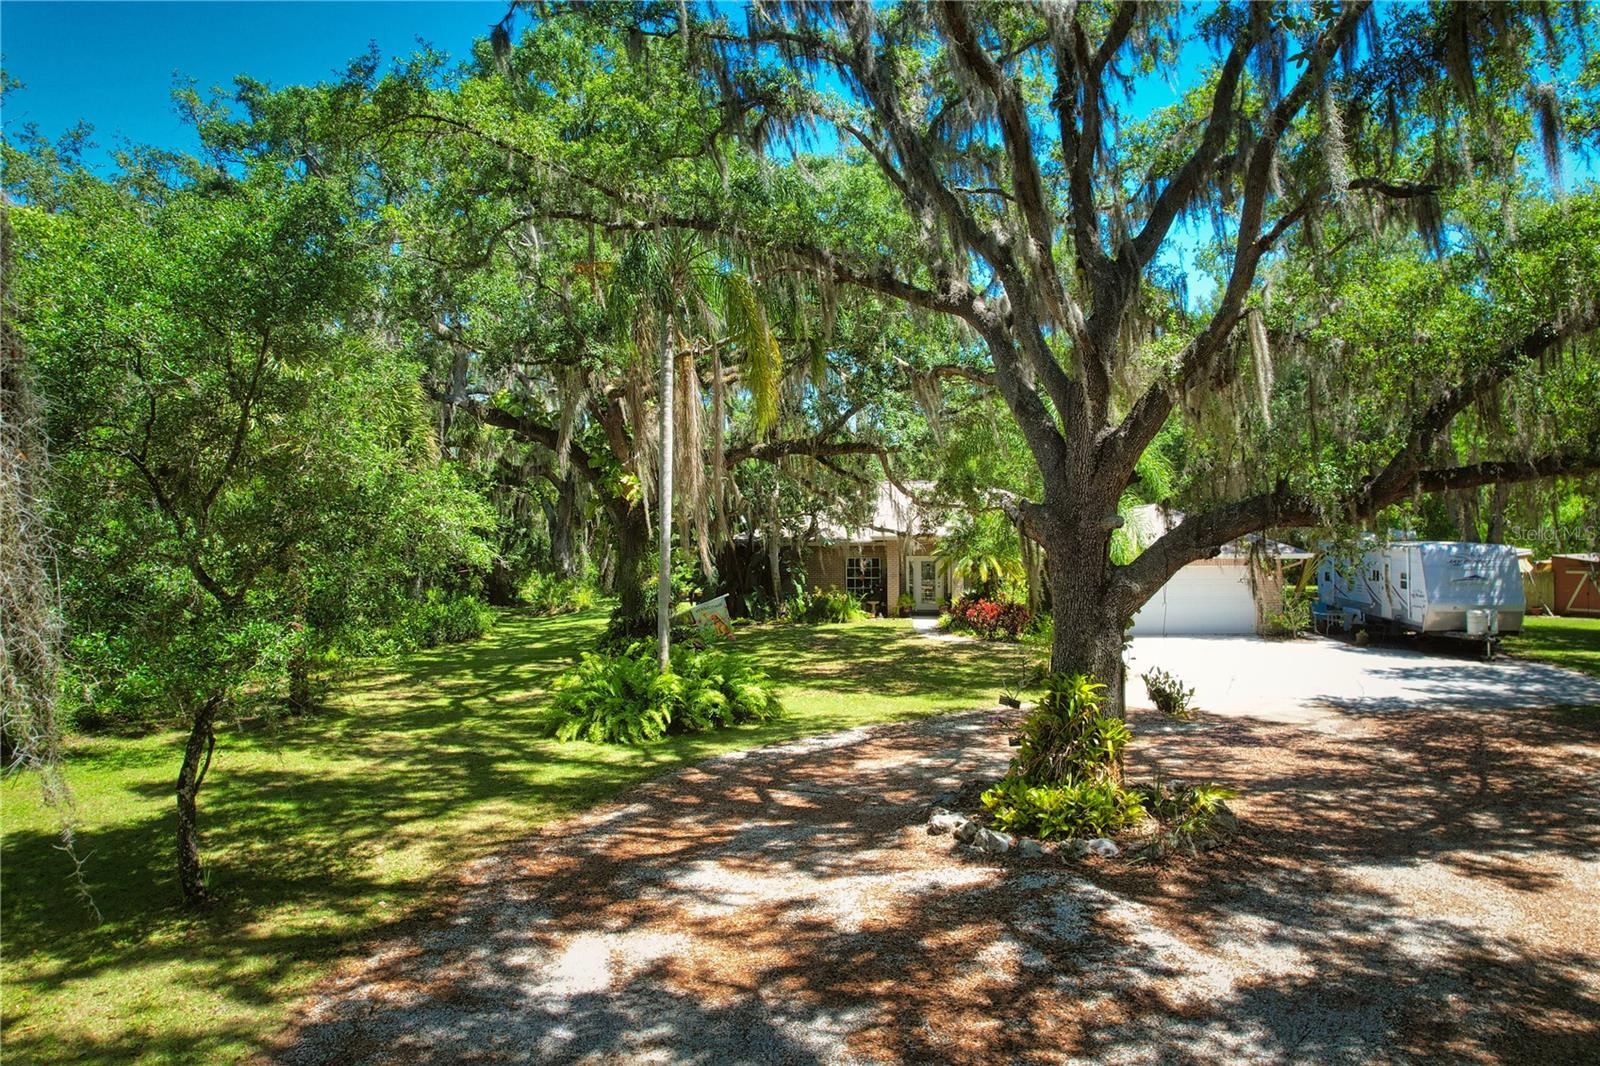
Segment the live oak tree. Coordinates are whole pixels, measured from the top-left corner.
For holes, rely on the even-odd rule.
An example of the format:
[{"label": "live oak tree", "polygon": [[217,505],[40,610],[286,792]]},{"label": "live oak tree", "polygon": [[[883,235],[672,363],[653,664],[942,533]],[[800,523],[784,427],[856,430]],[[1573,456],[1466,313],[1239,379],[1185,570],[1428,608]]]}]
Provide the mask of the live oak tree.
[{"label": "live oak tree", "polygon": [[[605,518],[615,555],[621,619],[640,618],[651,528],[679,530],[679,544],[709,574],[738,522],[773,527],[770,483],[755,501],[741,492],[743,462],[784,465],[788,482],[838,482],[854,492],[870,487],[856,466],[887,451],[868,415],[894,389],[866,354],[883,317],[814,287],[810,273],[768,269],[737,242],[675,229],[593,220],[552,193],[574,183],[630,182],[659,164],[711,171],[700,149],[719,120],[680,100],[686,81],[681,65],[657,80],[648,67],[610,78],[610,56],[588,47],[594,33],[554,32],[516,51],[506,64],[537,91],[519,92],[485,48],[477,69],[462,79],[407,70],[377,82],[360,76],[319,93],[271,94],[249,84],[241,89],[242,121],[205,107],[214,140],[249,158],[313,162],[317,172],[359,174],[371,209],[381,218],[387,275],[385,327],[427,365],[428,390],[447,413],[456,409],[537,449],[526,469],[561,486],[579,477]],[[664,523],[651,472],[659,455],[660,357],[664,349],[675,368],[677,504]],[[767,527],[765,539],[776,549],[779,531]]]},{"label": "live oak tree", "polygon": [[[1295,241],[1314,247],[1327,218],[1362,220],[1373,233],[1404,222],[1438,250],[1468,219],[1440,215],[1452,189],[1490,177],[1509,187],[1530,165],[1520,147],[1536,143],[1554,171],[1566,136],[1562,93],[1593,92],[1559,83],[1562,62],[1580,46],[1584,10],[1534,5],[1223,5],[1203,13],[1156,4],[758,5],[735,24],[668,4],[551,14],[625,24],[635,48],[663,67],[674,57],[700,70],[725,137],[757,148],[806,123],[824,125],[870,162],[898,197],[918,239],[916,250],[858,239],[785,182],[804,166],[798,142],[771,168],[767,198],[716,198],[711,188],[570,185],[568,215],[673,226],[743,241],[798,269],[960,320],[983,341],[996,385],[1039,470],[1042,495],[1006,504],[1048,554],[1055,625],[1053,666],[1117,680],[1125,620],[1180,567],[1255,529],[1359,520],[1413,494],[1592,469],[1600,459],[1586,440],[1535,453],[1507,448],[1470,464],[1435,466],[1436,443],[1463,411],[1539,369],[1542,357],[1597,326],[1595,249],[1567,240],[1551,274],[1512,294],[1475,281],[1484,311],[1466,349],[1451,350],[1414,390],[1379,394],[1386,413],[1366,447],[1342,455],[1312,450],[1287,467],[1237,455],[1244,477],[1124,565],[1112,559],[1118,503],[1163,427],[1230,391],[1265,358],[1264,271]],[[1219,287],[1202,312],[1172,323],[1151,290],[1173,274],[1162,260],[1186,220],[1218,246]],[[1197,72],[1177,103],[1147,115],[1124,90],[1149,85],[1178,63]]]}]

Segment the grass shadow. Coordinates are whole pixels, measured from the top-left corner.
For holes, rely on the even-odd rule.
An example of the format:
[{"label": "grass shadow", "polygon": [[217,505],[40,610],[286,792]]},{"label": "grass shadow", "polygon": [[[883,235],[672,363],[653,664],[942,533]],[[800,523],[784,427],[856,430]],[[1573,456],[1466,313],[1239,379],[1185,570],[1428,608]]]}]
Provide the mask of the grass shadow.
[{"label": "grass shadow", "polygon": [[174,732],[139,738],[79,738],[68,747],[68,777],[77,801],[79,855],[88,855],[84,876],[105,921],[97,925],[64,885],[71,866],[58,849],[54,817],[24,780],[7,783],[3,847],[4,1043],[19,1059],[68,1063],[173,1063],[236,1058],[279,1024],[287,1004],[328,967],[386,927],[429,911],[462,863],[545,822],[584,809],[669,769],[729,751],[857,725],[992,703],[1018,649],[933,643],[915,635],[905,623],[741,628],[733,647],[764,664],[780,684],[788,715],[760,726],[680,737],[635,748],[556,743],[536,735],[542,697],[552,679],[590,645],[605,620],[602,612],[554,619],[508,610],[486,640],[364,665],[343,679],[328,710],[313,716],[223,731],[201,801],[202,844],[219,907],[199,915],[178,908],[173,863],[173,783],[183,738]]}]

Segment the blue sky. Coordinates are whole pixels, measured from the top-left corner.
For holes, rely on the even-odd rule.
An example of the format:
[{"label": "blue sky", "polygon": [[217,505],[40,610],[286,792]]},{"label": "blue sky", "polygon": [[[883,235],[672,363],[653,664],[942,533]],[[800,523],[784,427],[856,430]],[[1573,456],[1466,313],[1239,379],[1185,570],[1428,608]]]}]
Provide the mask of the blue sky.
[{"label": "blue sky", "polygon": [[[0,49],[7,74],[25,87],[7,96],[0,120],[9,131],[32,121],[52,141],[81,120],[94,127],[91,165],[108,166],[110,150],[126,142],[188,151],[198,148],[196,139],[177,114],[170,99],[174,85],[192,79],[202,88],[230,86],[235,75],[246,74],[277,86],[331,79],[375,42],[386,63],[414,52],[420,39],[458,59],[506,13],[506,0],[370,0],[321,0],[238,2],[108,2],[99,0],[0,0]],[[1173,102],[1212,58],[1207,49],[1192,40],[1165,76],[1141,79],[1133,108],[1140,113]],[[1170,262],[1186,261],[1209,234],[1208,225],[1173,232],[1166,252]],[[1569,156],[1566,170],[1572,182],[1593,177],[1592,161]],[[1214,286],[1207,278],[1191,270],[1191,300],[1202,300]]]},{"label": "blue sky", "polygon": [[294,2],[5,2],[0,3],[0,45],[6,72],[26,86],[5,100],[3,122],[8,131],[31,121],[52,140],[82,119],[95,127],[94,140],[103,151],[90,162],[101,162],[120,139],[184,150],[196,149],[197,141],[175,113],[170,98],[175,78],[194,78],[203,90],[213,85],[230,86],[235,75],[246,74],[278,86],[330,79],[375,41],[386,61],[413,52],[419,37],[455,57],[463,57],[506,11],[504,0],[460,0],[456,2],[344,2],[337,0]]}]

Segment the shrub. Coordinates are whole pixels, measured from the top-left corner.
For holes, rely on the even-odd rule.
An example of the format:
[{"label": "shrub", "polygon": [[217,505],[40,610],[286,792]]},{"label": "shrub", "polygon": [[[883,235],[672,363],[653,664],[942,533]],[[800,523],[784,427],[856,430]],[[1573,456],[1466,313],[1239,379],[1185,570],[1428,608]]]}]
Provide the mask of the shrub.
[{"label": "shrub", "polygon": [[[620,654],[638,642],[648,642],[653,649],[657,630],[657,615],[653,606],[647,611],[631,617],[622,615],[620,605],[612,613],[605,628],[595,642],[596,651],[608,654]],[[671,629],[671,642],[674,648],[682,646],[697,649],[706,648],[708,631],[691,624],[686,624],[675,617]]]},{"label": "shrub", "polygon": [[406,649],[421,649],[446,644],[467,642],[481,638],[493,625],[493,610],[474,596],[463,594],[448,594],[431,589],[426,598],[414,604],[406,613],[398,627],[398,642]]},{"label": "shrub", "polygon": [[1084,781],[1051,786],[1029,786],[1019,778],[1008,777],[982,795],[981,802],[991,813],[994,824],[1003,830],[1025,833],[1044,839],[1059,836],[1104,836],[1136,824],[1144,817],[1145,811],[1138,792],[1123,788],[1114,780]]},{"label": "shrub", "polygon": [[798,597],[794,604],[794,620],[808,624],[839,623],[855,621],[866,617],[866,613],[860,600],[846,591],[835,589],[824,590],[814,589],[811,595]]},{"label": "shrub", "polygon": [[1159,668],[1153,668],[1140,675],[1157,710],[1173,719],[1186,720],[1193,718],[1194,712],[1191,706],[1194,689],[1183,685],[1179,679],[1169,672]]},{"label": "shrub", "polygon": [[1124,723],[1101,713],[1103,686],[1082,674],[1047,674],[1038,705],[1023,724],[1018,741],[1019,750],[1005,779],[982,795],[982,803],[1000,828],[1036,834],[1043,839],[1052,836],[1103,835],[1133,825],[1145,815],[1139,793],[1122,787],[1118,760],[1130,735]]},{"label": "shrub", "polygon": [[560,615],[593,609],[599,602],[598,594],[590,583],[580,578],[564,578],[553,575],[534,573],[521,588],[520,599],[536,613],[542,615]]},{"label": "shrub", "polygon": [[766,675],[743,659],[727,652],[678,646],[672,650],[670,672],[662,673],[656,661],[654,645],[639,641],[618,654],[584,654],[576,668],[557,679],[545,727],[547,734],[563,741],[634,744],[659,740],[671,733],[696,732],[712,728],[767,720],[782,714],[780,704]]},{"label": "shrub", "polygon": [[1235,797],[1235,791],[1212,784],[1193,786],[1176,786],[1158,781],[1138,788],[1147,812],[1171,831],[1192,835],[1214,835],[1231,831],[1237,823],[1226,801]]},{"label": "shrub", "polygon": [[1282,639],[1294,637],[1309,628],[1311,619],[1311,604],[1315,597],[1313,590],[1290,590],[1285,591],[1281,610],[1268,614],[1263,621],[1263,636]]},{"label": "shrub", "polygon": [[976,594],[967,594],[951,605],[944,627],[949,631],[970,633],[988,639],[1001,639],[1016,640],[1030,622],[1030,614],[1025,605],[1017,602],[984,598]]},{"label": "shrub", "polygon": [[1104,686],[1082,674],[1047,674],[1038,704],[1021,726],[1018,753],[1011,772],[1032,784],[1054,784],[1066,781],[1094,780],[1118,775],[1118,761],[1130,735],[1123,721],[1100,713]]},{"label": "shrub", "polygon": [[1147,811],[1160,825],[1160,829],[1139,851],[1137,858],[1146,861],[1159,859],[1179,850],[1195,855],[1201,849],[1226,839],[1238,830],[1238,820],[1225,802],[1235,795],[1234,791],[1212,784],[1193,786],[1172,786],[1159,781],[1139,787],[1141,799]]}]

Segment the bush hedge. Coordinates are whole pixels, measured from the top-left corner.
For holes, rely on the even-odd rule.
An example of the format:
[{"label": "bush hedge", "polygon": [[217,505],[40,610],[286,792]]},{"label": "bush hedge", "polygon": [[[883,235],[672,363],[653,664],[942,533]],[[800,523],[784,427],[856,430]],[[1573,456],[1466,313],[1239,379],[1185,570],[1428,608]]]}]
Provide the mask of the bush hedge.
[{"label": "bush hedge", "polygon": [[809,596],[798,596],[793,605],[793,614],[796,621],[810,624],[839,623],[855,621],[866,617],[866,612],[860,600],[846,591],[835,589],[824,590],[815,589]]},{"label": "bush hedge", "polygon": [[1017,640],[1028,625],[1031,617],[1026,605],[1011,601],[987,598],[970,592],[954,602],[941,620],[941,626],[949,632],[967,633],[987,639]]}]

